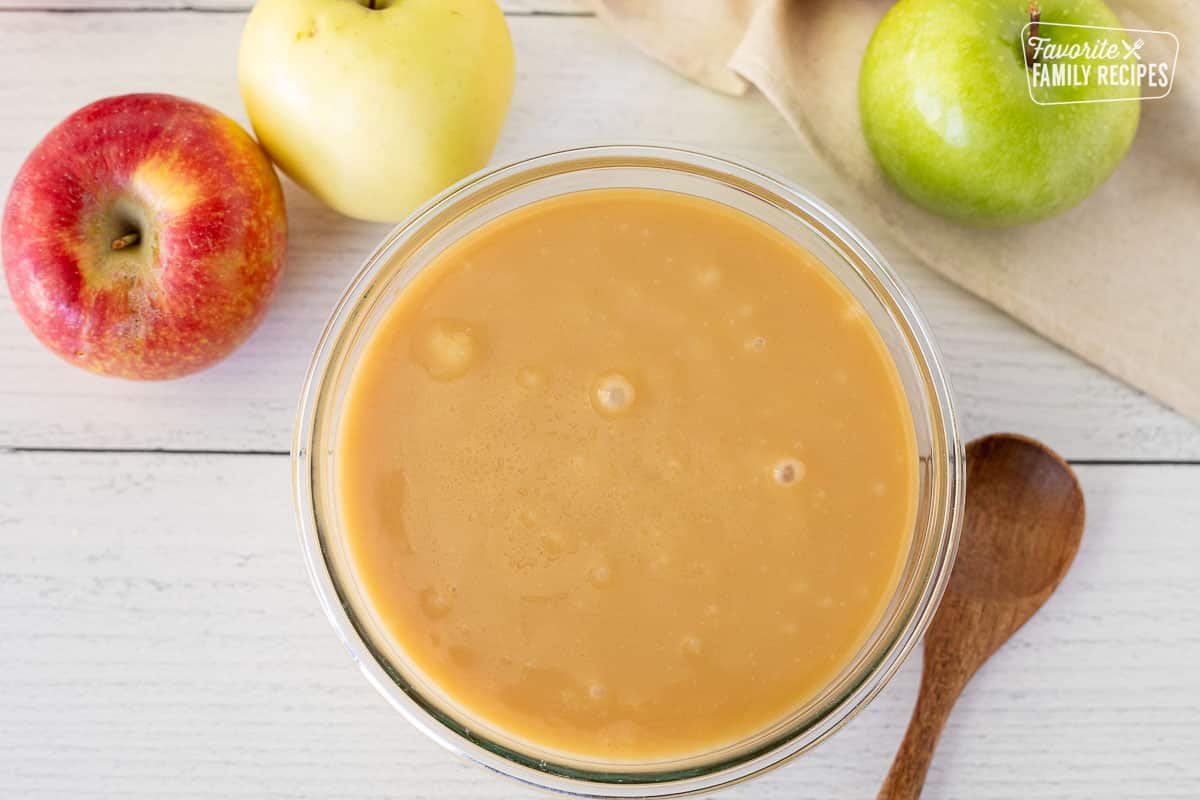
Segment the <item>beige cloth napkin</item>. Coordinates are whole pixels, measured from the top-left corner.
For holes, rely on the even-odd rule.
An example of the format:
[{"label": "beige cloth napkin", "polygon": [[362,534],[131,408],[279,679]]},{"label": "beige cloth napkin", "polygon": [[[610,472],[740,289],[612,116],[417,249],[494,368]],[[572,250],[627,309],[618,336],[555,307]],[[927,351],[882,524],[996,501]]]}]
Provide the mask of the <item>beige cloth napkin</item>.
[{"label": "beige cloth napkin", "polygon": [[1113,176],[1079,207],[1043,223],[1001,230],[976,229],[947,221],[913,206],[887,184],[870,155],[859,127],[856,86],[860,60],[873,29],[891,3],[883,0],[596,0],[600,13],[641,49],[695,80],[722,92],[742,93],[752,84],[775,105],[812,149],[841,175],[919,260],[1081,356],[1196,420],[1200,420],[1200,87],[1197,54],[1200,50],[1200,15],[1191,0],[1109,0],[1125,27],[1172,31],[1182,42],[1174,86],[1168,98],[1143,102],[1139,132],[1131,152]]}]

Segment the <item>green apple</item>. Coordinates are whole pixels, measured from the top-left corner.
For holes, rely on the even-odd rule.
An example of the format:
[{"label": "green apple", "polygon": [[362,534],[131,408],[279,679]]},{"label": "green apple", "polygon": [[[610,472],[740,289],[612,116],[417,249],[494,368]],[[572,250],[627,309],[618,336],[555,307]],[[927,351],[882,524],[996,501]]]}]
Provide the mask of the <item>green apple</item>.
[{"label": "green apple", "polygon": [[239,60],[239,81],[244,104],[259,141],[284,172],[333,208],[352,217],[375,221],[398,221],[439,191],[486,164],[495,146],[509,106],[514,82],[514,55],[507,24],[494,0],[260,0],[248,18],[243,34]]},{"label": "green apple", "polygon": [[[1124,101],[1039,105],[1031,96],[1022,30],[1032,20],[1029,0],[900,0],[883,18],[867,47],[859,80],[859,103],[865,139],[885,174],[908,198],[936,213],[978,225],[1011,225],[1041,220],[1078,204],[1110,175],[1131,146],[1139,119],[1138,87],[1102,85],[1094,79],[1096,66],[1123,62],[1120,56],[1099,61],[1061,58],[1054,63],[1092,65],[1091,82],[1035,90],[1039,102],[1128,99]],[[1045,23],[1117,27],[1120,21],[1100,0],[1043,0],[1035,7],[1040,16],[1038,35],[1060,45],[1095,40],[1097,30],[1056,27]],[[1103,31],[1116,48],[1125,35]]]}]

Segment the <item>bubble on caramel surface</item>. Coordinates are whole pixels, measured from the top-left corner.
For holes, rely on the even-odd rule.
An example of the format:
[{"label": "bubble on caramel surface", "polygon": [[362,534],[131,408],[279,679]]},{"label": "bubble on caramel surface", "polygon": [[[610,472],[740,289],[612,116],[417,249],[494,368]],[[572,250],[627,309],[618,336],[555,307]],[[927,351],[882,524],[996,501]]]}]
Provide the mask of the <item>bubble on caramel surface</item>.
[{"label": "bubble on caramel surface", "polygon": [[744,344],[745,350],[752,352],[763,352],[766,348],[766,338],[762,336],[754,336],[747,339]]},{"label": "bubble on caramel surface", "polygon": [[591,399],[594,409],[603,416],[610,418],[618,416],[627,411],[633,404],[636,398],[636,391],[632,382],[625,376],[619,373],[608,373],[598,377],[593,386]]},{"label": "bubble on caramel surface", "polygon": [[683,654],[689,656],[696,656],[700,655],[703,649],[703,643],[700,637],[694,634],[690,634],[683,637],[680,643],[680,649]]},{"label": "bubble on caramel surface", "polygon": [[612,581],[612,571],[608,566],[601,564],[592,567],[588,572],[588,581],[594,586],[599,588],[609,585]]},{"label": "bubble on caramel surface", "polygon": [[418,599],[423,612],[431,619],[440,619],[446,616],[451,610],[451,602],[447,594],[432,587],[428,587],[420,592]]},{"label": "bubble on caramel surface", "polygon": [[698,287],[704,289],[710,289],[718,286],[721,282],[723,277],[722,272],[718,267],[709,265],[701,268],[696,273],[695,282]]},{"label": "bubble on caramel surface", "polygon": [[413,344],[413,354],[415,359],[433,379],[444,382],[454,380],[466,374],[478,360],[481,347],[477,330],[469,323],[458,320],[442,318],[433,320],[423,327],[417,334]]},{"label": "bubble on caramel surface", "polygon": [[780,485],[791,485],[803,479],[806,471],[804,463],[796,459],[790,458],[786,458],[778,462],[772,469],[772,476],[776,483]]},{"label": "bubble on caramel surface", "polygon": [[516,377],[517,384],[526,389],[533,390],[541,388],[545,383],[546,377],[544,371],[535,367],[526,367],[519,370]]}]

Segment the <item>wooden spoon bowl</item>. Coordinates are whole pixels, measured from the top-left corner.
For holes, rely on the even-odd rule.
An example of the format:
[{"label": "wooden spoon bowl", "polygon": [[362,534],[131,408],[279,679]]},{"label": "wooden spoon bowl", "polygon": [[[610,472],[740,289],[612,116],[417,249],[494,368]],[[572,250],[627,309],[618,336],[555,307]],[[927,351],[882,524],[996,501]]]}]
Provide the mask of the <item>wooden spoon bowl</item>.
[{"label": "wooden spoon bowl", "polygon": [[925,635],[921,689],[910,725],[880,793],[879,800],[903,800],[919,797],[938,737],[960,692],[979,667],[1039,609],[1065,576],[1080,545],[1084,524],[1084,498],[1071,466],[1045,445],[1026,437],[1010,434],[995,434],[972,441],[966,448],[966,495],[963,528],[956,562],[937,613]]}]

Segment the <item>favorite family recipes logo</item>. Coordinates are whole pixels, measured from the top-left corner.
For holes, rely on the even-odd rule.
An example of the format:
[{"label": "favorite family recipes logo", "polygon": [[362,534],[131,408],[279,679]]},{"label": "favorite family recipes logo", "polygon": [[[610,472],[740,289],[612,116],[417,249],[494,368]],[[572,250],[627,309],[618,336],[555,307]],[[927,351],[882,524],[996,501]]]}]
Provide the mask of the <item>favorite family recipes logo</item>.
[{"label": "favorite family recipes logo", "polygon": [[1031,99],[1040,105],[1051,105],[1165,98],[1171,91],[1179,48],[1178,37],[1167,31],[1115,28],[1059,23],[1040,22],[1035,18],[1024,26],[1022,33],[1028,85]]}]

